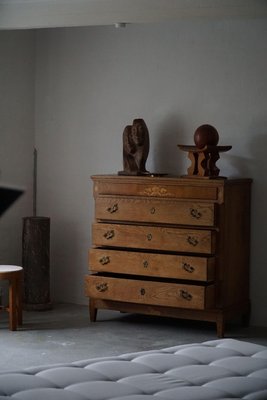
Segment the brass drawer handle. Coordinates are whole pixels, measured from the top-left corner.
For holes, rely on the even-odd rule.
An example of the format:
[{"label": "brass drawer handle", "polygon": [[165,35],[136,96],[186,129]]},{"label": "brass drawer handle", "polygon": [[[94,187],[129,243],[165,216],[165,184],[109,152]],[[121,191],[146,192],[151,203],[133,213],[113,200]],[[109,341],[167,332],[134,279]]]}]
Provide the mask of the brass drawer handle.
[{"label": "brass drawer handle", "polygon": [[187,242],[191,245],[193,246],[197,246],[198,242],[199,243],[197,239],[198,238],[196,238],[192,236],[188,236],[187,238]]},{"label": "brass drawer handle", "polygon": [[149,262],[145,260],[144,262],[143,260],[143,266],[144,268],[148,268],[149,263],[147,263]]},{"label": "brass drawer handle", "polygon": [[186,300],[189,301],[191,301],[193,296],[185,290],[180,290],[180,297],[181,297]]},{"label": "brass drawer handle", "polygon": [[96,285],[96,289],[100,292],[104,292],[108,290],[108,284],[106,283],[100,283]]},{"label": "brass drawer handle", "polygon": [[150,234],[147,234],[147,240],[150,241],[152,240],[152,234],[148,233]]},{"label": "brass drawer handle", "polygon": [[103,257],[99,259],[99,262],[103,265],[110,263],[110,257],[108,256],[103,256]]},{"label": "brass drawer handle", "polygon": [[202,217],[202,213],[196,209],[192,208],[190,209],[190,213],[193,218],[200,219]]},{"label": "brass drawer handle", "polygon": [[107,240],[112,239],[115,235],[115,234],[114,230],[111,230],[107,231],[104,235],[104,236]]},{"label": "brass drawer handle", "polygon": [[117,203],[112,206],[108,208],[107,207],[107,211],[111,214],[114,213],[118,211],[118,204]]},{"label": "brass drawer handle", "polygon": [[142,288],[140,289],[140,293],[142,296],[145,295],[145,290],[146,289]]},{"label": "brass drawer handle", "polygon": [[194,267],[187,263],[182,263],[182,267],[186,272],[193,273],[195,269]]},{"label": "brass drawer handle", "polygon": [[153,206],[150,210],[151,215],[152,214],[155,214],[156,211],[154,207]]}]

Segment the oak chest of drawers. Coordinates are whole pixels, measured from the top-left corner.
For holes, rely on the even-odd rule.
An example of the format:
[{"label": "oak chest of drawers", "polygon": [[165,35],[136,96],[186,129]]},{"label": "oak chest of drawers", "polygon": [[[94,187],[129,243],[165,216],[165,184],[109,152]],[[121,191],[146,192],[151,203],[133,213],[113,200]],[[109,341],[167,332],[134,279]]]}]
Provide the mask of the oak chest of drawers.
[{"label": "oak chest of drawers", "polygon": [[250,179],[197,179],[191,178],[100,175],[93,176],[95,207],[95,220],[92,226],[92,247],[89,251],[89,265],[90,273],[85,278],[86,294],[89,298],[90,319],[96,321],[97,309],[105,308],[123,311],[164,316],[211,321],[216,323],[218,336],[223,338],[225,321],[237,315],[247,319],[250,310],[249,293],[249,247],[250,225]]}]

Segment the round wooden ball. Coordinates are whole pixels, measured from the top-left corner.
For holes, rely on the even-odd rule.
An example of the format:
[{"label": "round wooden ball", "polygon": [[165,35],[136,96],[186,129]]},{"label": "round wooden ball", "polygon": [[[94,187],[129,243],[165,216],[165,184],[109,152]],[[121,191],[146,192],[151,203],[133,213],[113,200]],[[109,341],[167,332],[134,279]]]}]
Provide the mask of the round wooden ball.
[{"label": "round wooden ball", "polygon": [[199,126],[196,130],[194,134],[194,140],[196,147],[201,149],[207,145],[210,146],[215,146],[218,144],[219,140],[219,135],[215,127],[212,126],[208,124],[204,124],[204,125]]}]

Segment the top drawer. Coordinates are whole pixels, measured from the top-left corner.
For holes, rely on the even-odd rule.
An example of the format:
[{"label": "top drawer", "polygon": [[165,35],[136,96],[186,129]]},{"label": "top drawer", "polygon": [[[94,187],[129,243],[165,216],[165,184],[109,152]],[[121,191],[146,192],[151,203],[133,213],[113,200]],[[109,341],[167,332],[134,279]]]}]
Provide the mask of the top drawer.
[{"label": "top drawer", "polygon": [[166,198],[183,200],[202,201],[208,201],[222,204],[224,201],[224,189],[226,180],[222,179],[192,179],[168,177],[117,176],[113,175],[100,175],[92,177],[94,184],[94,196],[95,198],[101,195],[120,196],[129,196],[166,199]]},{"label": "top drawer", "polygon": [[95,217],[99,220],[124,221],[137,222],[160,223],[164,223],[180,225],[211,226],[209,227],[215,226],[215,204],[211,203],[187,201],[182,201],[171,199],[158,199],[144,198],[113,196],[98,196],[95,201]]}]

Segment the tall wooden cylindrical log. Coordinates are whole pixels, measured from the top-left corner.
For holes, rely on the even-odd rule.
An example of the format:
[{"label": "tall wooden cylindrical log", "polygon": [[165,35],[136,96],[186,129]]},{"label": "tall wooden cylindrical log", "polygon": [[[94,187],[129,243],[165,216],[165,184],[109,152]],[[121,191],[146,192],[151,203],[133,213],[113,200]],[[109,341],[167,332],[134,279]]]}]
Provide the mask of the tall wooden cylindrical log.
[{"label": "tall wooden cylindrical log", "polygon": [[22,253],[22,265],[24,269],[24,298],[23,302],[25,310],[47,310],[51,308],[50,291],[50,218],[46,217],[36,217],[27,217],[23,218]]}]

